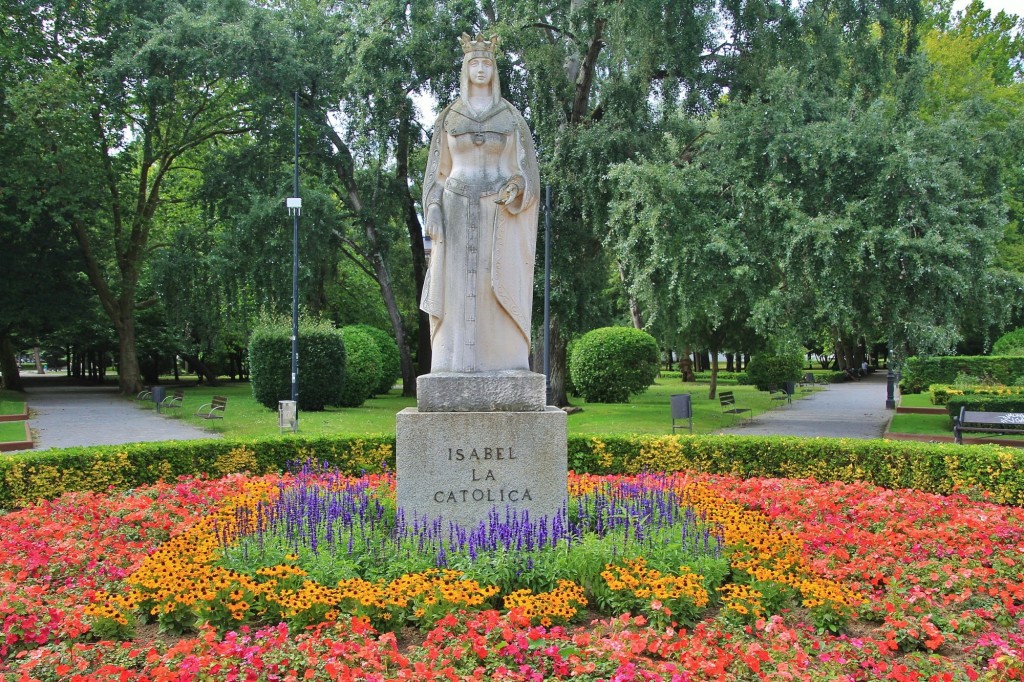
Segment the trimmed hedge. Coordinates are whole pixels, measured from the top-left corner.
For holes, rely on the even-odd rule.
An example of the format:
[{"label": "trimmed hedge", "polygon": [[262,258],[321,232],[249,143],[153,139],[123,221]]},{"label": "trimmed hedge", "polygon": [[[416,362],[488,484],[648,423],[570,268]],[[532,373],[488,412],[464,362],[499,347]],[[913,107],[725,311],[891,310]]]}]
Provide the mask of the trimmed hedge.
[{"label": "trimmed hedge", "polygon": [[627,403],[630,396],[642,393],[653,384],[659,373],[660,352],[656,341],[649,333],[630,327],[605,327],[592,330],[575,342],[568,364],[573,386],[590,403]]},{"label": "trimmed hedge", "polygon": [[50,498],[69,491],[104,491],[110,488],[125,489],[188,475],[220,476],[243,471],[259,474],[285,470],[289,463],[311,459],[327,462],[347,473],[377,472],[394,466],[394,435],[360,435],[311,437],[293,436],[243,440],[218,439],[141,443],[18,452],[0,459],[0,508],[5,509],[22,506],[40,498]]},{"label": "trimmed hedge", "polygon": [[[568,438],[568,466],[580,473],[609,474],[687,470],[742,476],[813,478],[824,481],[864,481],[890,488],[912,488],[937,493],[988,491],[993,501],[1024,506],[1024,450],[992,445],[964,446],[897,441],[783,437],[727,436],[598,436],[573,435]],[[350,474],[394,468],[394,435],[390,435],[316,437],[290,436],[245,441],[224,439],[135,444],[15,453],[0,460],[0,508],[11,508],[74,490],[126,489],[184,475],[207,474],[217,476],[244,470],[257,474],[285,469],[289,462],[311,459],[323,460]]]},{"label": "trimmed hedge", "polygon": [[959,415],[962,406],[969,411],[1024,413],[1024,395],[987,395],[977,394],[975,395],[965,395],[949,396],[946,403],[946,409],[951,418]]},{"label": "trimmed hedge", "polygon": [[[301,320],[299,325],[298,348],[298,408],[302,411],[323,411],[326,406],[340,404],[346,376],[346,349],[341,332],[328,322]],[[250,339],[249,349],[251,385],[254,398],[267,408],[276,410],[280,401],[289,399],[291,395],[291,325],[267,323],[256,328]]]},{"label": "trimmed hedge", "polygon": [[1005,334],[998,339],[993,346],[991,351],[993,355],[1010,356],[1020,356],[1024,355],[1024,328],[1020,328],[1011,331]]},{"label": "trimmed hedge", "polygon": [[960,373],[978,377],[991,377],[995,383],[1011,385],[1017,377],[1024,376],[1024,357],[1014,356],[945,356],[924,358],[914,357],[908,358],[902,373],[900,389],[904,393],[919,393],[926,390],[931,384],[953,384]]},{"label": "trimmed hedge", "polygon": [[374,338],[381,356],[381,364],[378,384],[374,391],[376,395],[386,394],[390,391],[401,376],[401,358],[400,351],[396,342],[388,332],[370,325],[361,324],[352,326],[365,332]]},{"label": "trimmed hedge", "polygon": [[801,355],[789,354],[757,353],[753,356],[745,371],[749,380],[759,391],[766,391],[777,388],[781,388],[786,382],[798,381],[802,378],[803,360]]},{"label": "trimmed hedge", "polygon": [[1001,385],[991,386],[954,386],[943,384],[929,385],[930,400],[933,405],[946,405],[949,399],[960,396],[1019,396],[1024,394],[1024,386],[1005,386]]},{"label": "trimmed hedge", "polygon": [[[746,372],[739,372],[719,371],[717,380],[720,385],[745,385],[749,383]],[[662,370],[660,373],[660,378],[667,379],[681,379],[682,372],[674,370]],[[711,371],[705,372],[694,372],[694,380],[698,383],[706,383],[710,382],[711,376]]]},{"label": "trimmed hedge", "polygon": [[687,470],[748,477],[812,478],[822,481],[864,481],[887,488],[911,488],[940,494],[988,492],[990,501],[1024,506],[1024,450],[1004,446],[939,444],[904,441],[814,438],[701,435],[697,436],[569,436],[569,467],[579,472],[608,474]]},{"label": "trimmed hedge", "polygon": [[381,380],[381,373],[383,361],[377,342],[372,335],[360,326],[346,326],[341,329],[344,340],[345,353],[344,384],[338,404],[343,407],[358,407],[374,395]]}]

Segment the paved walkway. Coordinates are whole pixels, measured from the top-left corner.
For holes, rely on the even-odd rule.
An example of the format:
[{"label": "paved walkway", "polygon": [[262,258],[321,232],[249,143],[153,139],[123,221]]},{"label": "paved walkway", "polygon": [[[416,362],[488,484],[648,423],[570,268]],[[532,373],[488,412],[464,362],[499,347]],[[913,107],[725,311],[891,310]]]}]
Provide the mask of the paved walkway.
[{"label": "paved walkway", "polygon": [[35,450],[80,446],[116,444],[138,442],[216,438],[218,434],[205,431],[178,419],[161,416],[153,410],[143,409],[118,395],[117,386],[80,386],[68,385],[58,377],[53,380],[39,376],[27,382],[25,399],[29,405],[31,417],[29,423],[36,437]]},{"label": "paved walkway", "polygon": [[885,409],[886,393],[886,374],[882,371],[877,371],[858,381],[833,384],[806,397],[800,398],[799,391],[791,403],[759,415],[744,425],[724,429],[718,432],[741,435],[778,435],[840,437],[865,439],[880,438],[884,432],[895,411]]},{"label": "paved walkway", "polygon": [[[31,377],[26,390],[26,397],[33,415],[30,424],[36,435],[36,450],[42,449],[152,441],[216,438],[219,434],[208,432],[179,420],[162,416],[151,410],[141,409],[118,395],[116,386],[70,386],[60,378]],[[884,372],[876,372],[859,381],[836,384],[760,415],[743,425],[721,430],[720,433],[747,435],[787,435],[862,438],[881,438],[894,412],[885,409],[886,379]]]}]

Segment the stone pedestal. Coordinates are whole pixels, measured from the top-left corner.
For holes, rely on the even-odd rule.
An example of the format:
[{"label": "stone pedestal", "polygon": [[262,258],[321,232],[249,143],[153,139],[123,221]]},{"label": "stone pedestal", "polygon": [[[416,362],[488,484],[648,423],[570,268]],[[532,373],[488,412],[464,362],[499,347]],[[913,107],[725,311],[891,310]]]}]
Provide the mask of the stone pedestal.
[{"label": "stone pedestal", "polygon": [[[491,509],[498,509],[503,519],[506,507],[520,513],[528,511],[532,521],[544,516],[550,519],[561,510],[567,496],[567,441],[566,414],[558,408],[544,406],[544,376],[519,371],[512,376],[500,376],[496,373],[473,375],[424,375],[418,384],[418,408],[407,408],[397,415],[396,459],[397,463],[397,502],[411,521],[412,515],[473,526],[486,519]],[[495,405],[519,409],[495,410]]]},{"label": "stone pedestal", "polygon": [[546,410],[546,391],[544,375],[524,370],[503,370],[468,374],[443,372],[426,374],[417,378],[417,404],[419,412],[533,412]]}]

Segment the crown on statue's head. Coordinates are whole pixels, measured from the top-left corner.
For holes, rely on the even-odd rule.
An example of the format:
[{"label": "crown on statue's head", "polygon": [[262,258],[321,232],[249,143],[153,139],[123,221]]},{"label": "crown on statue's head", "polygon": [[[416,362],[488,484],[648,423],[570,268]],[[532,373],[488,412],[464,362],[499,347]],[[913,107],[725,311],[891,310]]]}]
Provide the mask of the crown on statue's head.
[{"label": "crown on statue's head", "polygon": [[475,38],[464,32],[459,39],[466,57],[486,57],[493,60],[496,54],[500,44],[500,37],[496,34],[486,38],[479,32]]}]

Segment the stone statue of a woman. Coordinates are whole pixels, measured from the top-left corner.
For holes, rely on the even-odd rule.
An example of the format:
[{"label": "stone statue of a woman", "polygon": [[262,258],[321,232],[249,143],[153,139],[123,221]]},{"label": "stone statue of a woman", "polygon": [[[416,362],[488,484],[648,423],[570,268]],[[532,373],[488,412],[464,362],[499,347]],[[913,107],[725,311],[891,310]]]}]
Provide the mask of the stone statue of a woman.
[{"label": "stone statue of a woman", "polygon": [[459,98],[443,110],[434,125],[423,189],[425,229],[434,244],[420,306],[430,316],[433,373],[447,372],[468,373],[528,369],[539,186],[537,159],[530,130],[520,113],[502,97],[495,62],[498,38],[471,37],[464,33],[460,41],[464,51]]}]

